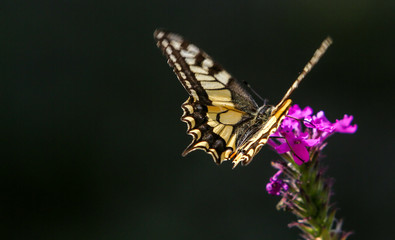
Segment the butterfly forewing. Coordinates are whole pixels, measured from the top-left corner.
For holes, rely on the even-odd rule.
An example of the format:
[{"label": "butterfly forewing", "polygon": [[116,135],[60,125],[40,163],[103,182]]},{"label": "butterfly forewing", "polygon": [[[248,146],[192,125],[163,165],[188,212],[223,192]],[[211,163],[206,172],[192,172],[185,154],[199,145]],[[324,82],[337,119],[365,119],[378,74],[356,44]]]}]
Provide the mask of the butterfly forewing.
[{"label": "butterfly forewing", "polygon": [[196,99],[206,104],[221,106],[229,106],[250,113],[255,113],[258,107],[255,101],[245,88],[225,70],[207,54],[196,46],[185,40],[179,35],[160,30],[156,30],[154,34],[158,46],[163,52],[168,59],[168,63],[173,69],[182,84],[189,94]]}]

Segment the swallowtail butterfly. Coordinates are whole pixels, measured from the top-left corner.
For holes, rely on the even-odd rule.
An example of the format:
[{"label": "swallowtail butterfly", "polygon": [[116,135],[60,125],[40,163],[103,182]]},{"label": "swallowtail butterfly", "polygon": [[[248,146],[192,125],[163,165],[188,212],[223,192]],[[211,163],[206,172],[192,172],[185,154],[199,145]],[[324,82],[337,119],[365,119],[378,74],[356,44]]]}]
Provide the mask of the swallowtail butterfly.
[{"label": "swallowtail butterfly", "polygon": [[292,101],[288,98],[304,77],[318,61],[332,42],[329,37],[323,41],[301,73],[282,99],[276,106],[264,104],[260,107],[243,85],[235,79],[206,53],[176,34],[162,30],[155,30],[154,35],[157,45],[168,59],[168,63],[172,68],[189,95],[187,101],[182,104],[183,114],[181,120],[187,123],[188,127],[187,133],[193,136],[193,142],[183,151],[183,156],[197,149],[202,149],[211,155],[217,164],[227,160],[232,160],[235,168],[239,163],[247,165],[266,143],[271,134],[275,132],[288,112]]}]

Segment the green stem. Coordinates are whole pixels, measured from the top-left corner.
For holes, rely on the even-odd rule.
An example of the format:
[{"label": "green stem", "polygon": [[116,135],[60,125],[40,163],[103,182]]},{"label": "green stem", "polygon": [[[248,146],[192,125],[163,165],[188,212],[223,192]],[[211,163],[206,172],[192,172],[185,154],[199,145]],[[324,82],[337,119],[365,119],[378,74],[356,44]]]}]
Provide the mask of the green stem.
[{"label": "green stem", "polygon": [[277,207],[287,210],[291,210],[296,216],[298,220],[297,222],[290,224],[290,226],[296,226],[303,232],[302,236],[306,239],[313,240],[344,240],[352,233],[341,231],[341,222],[335,219],[336,210],[331,207],[330,199],[332,184],[330,180],[324,178],[319,159],[319,151],[312,151],[311,157],[311,161],[299,166],[289,159],[289,156],[282,156],[286,162],[293,164],[281,164],[285,167],[283,170],[287,178],[290,188],[288,192],[280,202]]}]

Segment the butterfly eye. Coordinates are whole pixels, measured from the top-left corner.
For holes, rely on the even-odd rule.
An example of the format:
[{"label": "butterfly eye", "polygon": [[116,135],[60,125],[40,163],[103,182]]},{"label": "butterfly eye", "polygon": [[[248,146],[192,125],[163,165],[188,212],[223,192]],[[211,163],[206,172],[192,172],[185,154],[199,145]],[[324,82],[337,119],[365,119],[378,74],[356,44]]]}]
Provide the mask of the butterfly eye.
[{"label": "butterfly eye", "polygon": [[273,106],[268,106],[268,107],[265,112],[267,115],[270,115],[275,107]]}]

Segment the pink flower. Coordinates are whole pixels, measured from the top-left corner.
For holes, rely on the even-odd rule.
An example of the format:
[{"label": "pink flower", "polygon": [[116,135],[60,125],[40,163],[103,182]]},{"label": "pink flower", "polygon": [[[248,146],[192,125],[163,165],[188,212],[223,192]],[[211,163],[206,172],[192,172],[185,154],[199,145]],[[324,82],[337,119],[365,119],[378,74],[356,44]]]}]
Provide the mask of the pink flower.
[{"label": "pink flower", "polygon": [[339,120],[336,120],[336,122],[334,125],[335,131],[341,133],[355,133],[357,129],[357,125],[355,124],[351,126],[352,125],[350,125],[353,119],[353,117],[352,115],[348,116],[349,115],[345,114],[343,119]]},{"label": "pink flower", "polygon": [[308,139],[309,136],[308,133],[303,133],[296,137],[293,133],[289,132],[289,133],[284,132],[285,142],[284,140],[280,141],[284,143],[279,145],[274,149],[280,154],[282,154],[291,151],[291,153],[296,164],[300,165],[303,163],[308,162],[310,158],[309,155],[309,151],[308,153],[307,147],[312,147],[318,144],[321,141],[318,139]]},{"label": "pink flower", "polygon": [[280,174],[281,176],[282,171],[280,169],[274,176],[270,178],[270,182],[266,185],[266,189],[269,194],[279,196],[282,190],[286,192],[288,190],[289,186],[280,179],[278,178]]},{"label": "pink flower", "polygon": [[335,130],[335,128],[331,122],[326,118],[323,111],[321,111],[317,113],[317,115],[311,117],[309,116],[305,118],[305,125],[310,128],[316,128],[317,130],[326,132],[331,133]]},{"label": "pink flower", "polygon": [[312,108],[308,106],[306,107],[302,110],[301,111],[300,107],[296,104],[292,106],[291,107],[289,110],[288,115],[295,118],[299,119],[303,119],[308,116],[310,116],[313,112]]},{"label": "pink flower", "polygon": [[323,111],[319,111],[316,115],[311,116],[313,112],[312,107],[305,107],[303,110],[296,104],[290,107],[288,114],[289,117],[285,117],[277,131],[272,135],[267,144],[281,154],[290,152],[296,164],[300,165],[309,161],[311,148],[316,146],[321,150],[326,145],[325,140],[335,132],[344,133],[354,133],[357,129],[357,124],[350,125],[353,119],[353,116],[344,115],[344,118],[340,120],[336,120],[336,123],[331,123],[326,117]]}]

